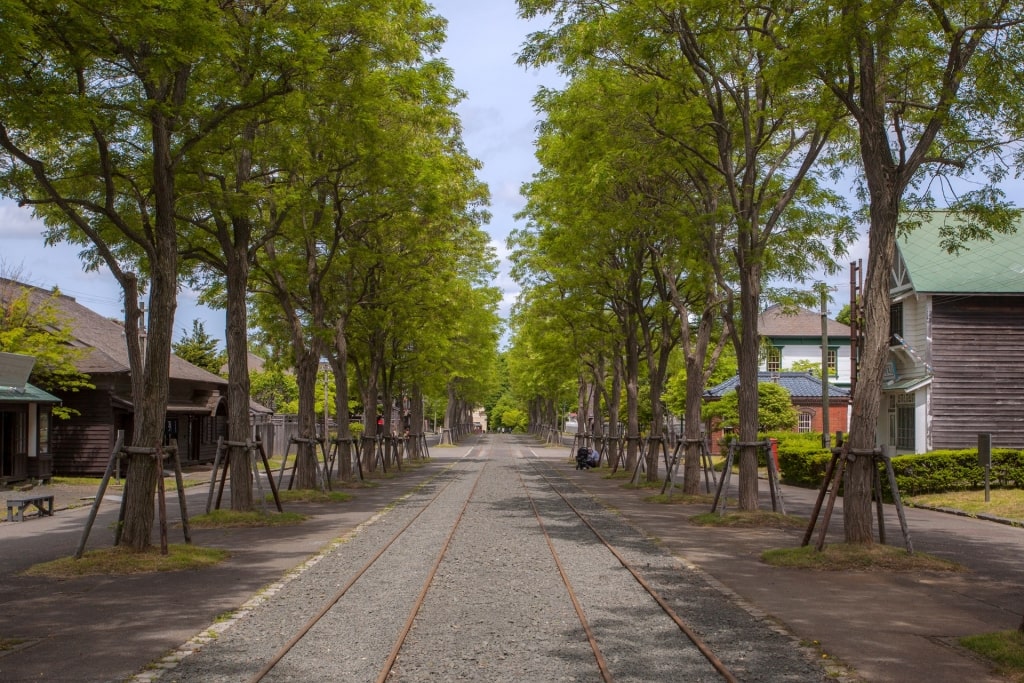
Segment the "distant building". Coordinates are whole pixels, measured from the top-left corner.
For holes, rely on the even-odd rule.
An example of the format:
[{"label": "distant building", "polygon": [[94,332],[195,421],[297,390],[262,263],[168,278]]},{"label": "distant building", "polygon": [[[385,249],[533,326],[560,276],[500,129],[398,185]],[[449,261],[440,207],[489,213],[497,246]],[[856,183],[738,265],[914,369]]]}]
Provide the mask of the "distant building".
[{"label": "distant building", "polygon": [[[771,382],[780,385],[789,392],[791,402],[798,413],[798,424],[795,432],[822,432],[824,408],[823,393],[824,388],[821,379],[807,372],[758,372],[758,383]],[[847,431],[850,395],[847,388],[834,385],[830,383],[828,387],[829,407],[829,431],[833,434],[837,431]],[[705,392],[705,402],[718,400],[725,394],[736,389],[739,385],[738,374]],[[717,444],[721,438],[720,425],[711,425],[712,431],[711,448],[717,453]]]},{"label": "distant building", "polygon": [[[801,308],[793,308],[774,305],[761,312],[758,330],[764,349],[759,370],[770,373],[779,373],[790,370],[796,362],[809,362],[821,367],[823,339],[821,313]],[[851,349],[851,330],[849,326],[828,318],[826,325],[827,335],[827,359],[829,370],[829,382],[844,387],[850,387],[852,370]]]}]

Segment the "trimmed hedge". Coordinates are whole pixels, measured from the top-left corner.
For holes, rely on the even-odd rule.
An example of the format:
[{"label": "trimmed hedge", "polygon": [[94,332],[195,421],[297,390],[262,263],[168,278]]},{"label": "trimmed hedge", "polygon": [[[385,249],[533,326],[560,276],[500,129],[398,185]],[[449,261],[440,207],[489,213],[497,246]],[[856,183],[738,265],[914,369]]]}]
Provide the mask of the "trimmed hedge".
[{"label": "trimmed hedge", "polygon": [[[897,456],[891,460],[900,492],[905,496],[948,491],[978,489],[984,486],[985,472],[978,462],[977,449],[939,450],[928,453]],[[820,488],[832,454],[820,446],[820,434],[773,433],[768,435],[779,440],[779,461],[783,483],[809,488]],[[1024,488],[1024,449],[993,448],[990,485],[1000,488]],[[880,468],[884,490],[889,489],[884,469]]]}]

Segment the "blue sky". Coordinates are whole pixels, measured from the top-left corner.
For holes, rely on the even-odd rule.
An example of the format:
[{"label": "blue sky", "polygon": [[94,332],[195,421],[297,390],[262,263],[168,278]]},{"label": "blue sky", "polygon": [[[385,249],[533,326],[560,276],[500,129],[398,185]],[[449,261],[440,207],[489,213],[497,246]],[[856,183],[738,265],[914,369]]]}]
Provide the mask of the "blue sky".
[{"label": "blue sky", "polygon": [[[507,274],[505,239],[515,225],[514,215],[524,205],[518,189],[538,168],[532,151],[537,119],[531,100],[540,86],[557,87],[562,79],[553,69],[539,71],[520,67],[514,61],[528,32],[546,27],[544,23],[527,23],[517,17],[515,0],[438,0],[433,3],[437,13],[448,19],[448,39],[441,55],[454,70],[456,86],[467,94],[457,110],[464,126],[464,139],[469,153],[483,164],[479,178],[490,187],[492,222],[487,226],[494,248],[504,261],[497,285],[505,294],[501,313],[506,314],[518,291]],[[120,288],[107,271],[85,273],[77,256],[78,249],[67,245],[43,247],[41,225],[26,211],[9,200],[0,200],[0,261],[6,269],[19,269],[22,281],[47,288],[59,286],[61,291],[105,316],[121,318]],[[190,330],[193,318],[204,321],[207,334],[223,340],[224,314],[198,306],[196,293],[184,290],[179,298],[174,330],[177,339]],[[848,300],[848,270],[832,279],[837,285],[835,312]]]}]

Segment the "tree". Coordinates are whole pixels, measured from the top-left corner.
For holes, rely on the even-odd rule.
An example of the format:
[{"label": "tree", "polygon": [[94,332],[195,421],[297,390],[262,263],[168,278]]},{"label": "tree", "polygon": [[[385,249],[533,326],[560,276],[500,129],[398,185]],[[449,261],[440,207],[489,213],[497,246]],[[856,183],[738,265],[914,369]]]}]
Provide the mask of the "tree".
[{"label": "tree", "polygon": [[[789,46],[826,86],[853,122],[850,156],[863,180],[860,192],[869,222],[869,246],[862,308],[864,331],[848,441],[844,445],[853,456],[844,490],[844,530],[847,543],[873,543],[871,498],[874,460],[866,455],[874,451],[889,337],[889,281],[894,261],[895,241],[901,230],[913,230],[919,211],[935,207],[933,188],[938,187],[963,222],[948,226],[943,243],[951,252],[963,247],[966,240],[1012,231],[1017,212],[1008,205],[998,186],[1011,164],[1018,162],[1022,102],[1018,85],[1024,75],[1024,37],[1020,29],[1024,16],[1024,7],[1015,0],[905,3],[874,3],[857,0],[809,3],[790,27]],[[974,176],[969,184],[959,181],[970,173]]]},{"label": "tree", "polygon": [[[728,293],[738,281],[738,297],[725,297],[723,310],[739,359],[741,409],[740,442],[752,445],[756,436],[757,319],[764,280],[783,271],[798,280],[817,267],[833,268],[832,253],[842,253],[853,226],[827,209],[838,199],[825,186],[816,170],[833,132],[841,126],[841,111],[820,92],[810,75],[796,68],[803,56],[778,47],[797,5],[770,2],[753,5],[718,2],[664,6],[655,0],[620,3],[611,8],[605,3],[552,0],[519,0],[520,9],[527,18],[551,11],[559,28],[533,35],[523,58],[532,64],[558,61],[573,76],[600,62],[613,65],[618,71],[665,84],[656,103],[658,111],[671,111],[673,128],[663,129],[679,155],[692,156],[696,191],[708,191],[707,202],[721,201],[722,210],[704,216],[723,225],[728,248],[707,251],[720,287]],[[757,509],[756,448],[744,444],[740,453],[739,506],[746,510]]]},{"label": "tree", "polygon": [[206,333],[204,323],[195,318],[192,322],[192,331],[190,335],[186,330],[182,330],[183,336],[180,340],[172,345],[173,352],[179,357],[213,374],[220,374],[225,360],[225,354],[218,350],[219,340],[213,338]]},{"label": "tree", "polygon": [[263,371],[250,371],[250,383],[253,400],[277,413],[292,413],[297,412],[298,387],[293,374],[285,372],[278,368],[269,368]]},{"label": "tree", "polygon": [[[798,425],[799,413],[791,403],[790,394],[785,388],[770,382],[762,382],[757,385],[758,403],[758,430],[762,432],[792,430]],[[740,421],[740,399],[736,390],[729,390],[719,400],[707,403],[703,411],[703,419],[708,420],[717,419],[721,424],[735,426]]]},{"label": "tree", "polygon": [[[50,241],[70,241],[85,245],[88,268],[105,264],[124,291],[126,341],[131,371],[134,412],[132,444],[151,451],[133,454],[128,470],[121,541],[136,551],[149,547],[154,516],[153,498],[162,464],[172,331],[179,275],[178,224],[175,212],[177,172],[183,149],[228,119],[233,105],[218,101],[198,85],[209,70],[220,68],[221,29],[217,5],[201,0],[147,7],[104,0],[86,3],[10,2],[0,12],[0,119],[0,191],[19,200],[47,223]],[[149,290],[148,330],[139,301],[141,292]]]}]

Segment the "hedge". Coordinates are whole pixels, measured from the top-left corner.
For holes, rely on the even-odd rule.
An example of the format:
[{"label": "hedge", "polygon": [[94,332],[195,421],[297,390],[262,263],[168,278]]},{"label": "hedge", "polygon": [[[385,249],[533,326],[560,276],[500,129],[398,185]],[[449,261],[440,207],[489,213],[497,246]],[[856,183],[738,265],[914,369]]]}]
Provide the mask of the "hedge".
[{"label": "hedge", "polygon": [[[891,459],[900,493],[908,496],[956,490],[980,489],[985,485],[985,470],[978,462],[977,449],[939,450],[924,454],[901,455]],[[804,434],[773,433],[768,435],[777,439],[782,483],[809,488],[820,488],[831,456],[830,452],[820,446],[820,434],[812,434],[810,439]],[[1024,488],[1024,449],[993,448],[990,475],[990,485],[999,488]],[[889,488],[884,471],[880,466],[884,491]]]}]

